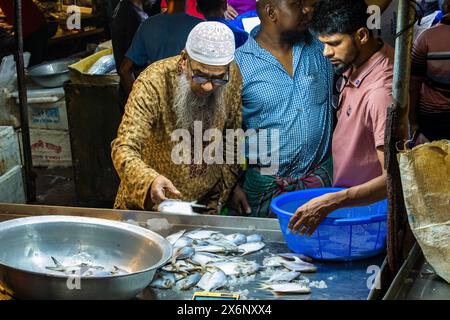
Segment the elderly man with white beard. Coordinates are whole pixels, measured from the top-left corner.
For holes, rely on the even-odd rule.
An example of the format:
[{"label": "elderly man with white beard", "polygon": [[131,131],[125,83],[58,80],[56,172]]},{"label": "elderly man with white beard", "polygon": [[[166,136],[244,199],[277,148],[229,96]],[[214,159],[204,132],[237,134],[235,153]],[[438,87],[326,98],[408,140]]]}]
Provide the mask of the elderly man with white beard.
[{"label": "elderly man with white beard", "polygon": [[[172,198],[179,198],[186,201],[196,201],[207,206],[209,214],[217,214],[228,198],[236,183],[239,166],[234,160],[234,164],[209,163],[194,161],[191,156],[200,151],[194,141],[198,141],[198,124],[201,124],[200,141],[202,150],[205,145],[203,134],[207,129],[217,129],[225,135],[227,129],[235,130],[241,128],[242,120],[241,101],[242,79],[234,60],[235,45],[232,31],[226,25],[216,22],[202,22],[195,27],[189,35],[185,48],[180,55],[159,61],[149,66],[141,73],[134,86],[125,108],[125,113],[118,131],[117,137],[112,143],[112,159],[121,181],[114,207],[121,209],[134,209],[153,210],[161,201]],[[188,142],[190,155],[182,154],[183,159],[189,158],[193,160],[181,164],[178,159],[174,159],[174,148],[180,145],[180,141],[174,141],[173,133],[181,130],[193,136]]]}]

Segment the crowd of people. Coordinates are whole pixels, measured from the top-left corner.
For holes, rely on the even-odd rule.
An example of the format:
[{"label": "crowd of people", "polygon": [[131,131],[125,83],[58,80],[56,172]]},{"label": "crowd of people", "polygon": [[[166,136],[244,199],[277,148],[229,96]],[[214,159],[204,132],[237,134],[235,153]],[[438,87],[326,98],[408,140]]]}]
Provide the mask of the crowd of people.
[{"label": "crowd of people", "polygon": [[[336,209],[373,203],[386,197],[386,172],[384,166],[384,136],[387,110],[392,101],[394,49],[368,27],[368,5],[377,4],[384,10],[391,1],[335,0],[264,0],[252,1],[200,0],[194,1],[168,0],[162,4],[164,13],[149,17],[142,12],[143,0],[122,0],[117,8],[112,30],[113,47],[121,81],[121,89],[124,105],[122,122],[112,146],[112,159],[121,181],[115,204],[115,208],[152,210],[163,200],[175,198],[202,203],[208,207],[207,213],[271,217],[270,201],[282,193],[311,188],[338,187],[344,189],[314,199],[298,208],[290,223],[290,229],[310,236],[326,216]],[[441,20],[420,35],[414,43],[409,116],[411,136],[418,143],[439,139],[450,139],[450,41],[450,0],[439,1]],[[198,122],[202,124],[200,144],[204,148],[209,140],[202,135],[212,128],[224,133],[227,129],[270,133],[265,150],[277,155],[277,171],[267,175],[264,150],[251,148],[249,136],[245,136],[245,164],[231,163],[212,164],[197,160]],[[181,155],[182,163],[173,160],[180,141],[173,139],[172,133],[180,128],[195,136]],[[248,33],[232,21],[255,11],[261,23]],[[225,142],[215,147],[214,152],[223,152]],[[238,139],[233,141],[236,152],[240,144]]]}]

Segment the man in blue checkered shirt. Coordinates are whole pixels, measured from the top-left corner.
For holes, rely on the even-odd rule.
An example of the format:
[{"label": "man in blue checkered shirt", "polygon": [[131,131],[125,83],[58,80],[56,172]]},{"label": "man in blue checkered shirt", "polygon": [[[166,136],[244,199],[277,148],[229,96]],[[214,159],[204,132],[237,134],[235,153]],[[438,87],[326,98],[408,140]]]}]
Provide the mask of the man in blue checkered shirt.
[{"label": "man in blue checkered shirt", "polygon": [[[277,171],[268,175],[260,158],[266,156],[260,153],[252,154],[247,150],[246,155],[249,163],[242,187],[236,187],[230,205],[237,213],[261,217],[271,216],[269,206],[272,198],[282,193],[302,189],[332,186],[332,163],[330,153],[330,142],[333,122],[332,101],[333,70],[331,64],[322,56],[323,45],[309,33],[308,29],[315,0],[258,0],[257,5],[258,15],[261,20],[261,25],[253,29],[247,42],[236,51],[236,59],[243,77],[243,125],[245,130],[252,129],[259,131],[266,128],[272,137],[278,133],[279,139],[278,143],[269,143],[270,154],[278,154],[279,166]],[[255,142],[250,141],[247,149]],[[257,141],[260,148],[261,141]]]}]

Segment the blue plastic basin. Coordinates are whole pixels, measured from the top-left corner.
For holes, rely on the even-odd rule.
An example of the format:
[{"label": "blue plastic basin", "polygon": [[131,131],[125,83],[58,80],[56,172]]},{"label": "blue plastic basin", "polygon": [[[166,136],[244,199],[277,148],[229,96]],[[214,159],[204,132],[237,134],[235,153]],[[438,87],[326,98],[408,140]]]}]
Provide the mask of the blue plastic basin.
[{"label": "blue plastic basin", "polygon": [[361,259],[377,255],[385,250],[386,242],[387,199],[367,206],[340,209],[333,212],[324,220],[311,237],[295,235],[288,228],[288,224],[296,209],[310,200],[321,195],[342,190],[342,188],[319,188],[292,192],[281,195],[273,199],[271,203],[271,210],[277,215],[283,235],[289,249],[295,252],[307,255],[315,259],[324,260],[347,261]]}]

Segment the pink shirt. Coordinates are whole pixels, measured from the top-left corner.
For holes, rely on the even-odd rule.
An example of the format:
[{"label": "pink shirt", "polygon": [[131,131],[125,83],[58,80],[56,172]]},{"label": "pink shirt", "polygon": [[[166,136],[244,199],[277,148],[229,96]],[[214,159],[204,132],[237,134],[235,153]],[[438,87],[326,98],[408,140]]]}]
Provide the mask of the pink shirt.
[{"label": "pink shirt", "polygon": [[340,96],[340,107],[337,114],[338,122],[333,136],[332,147],[334,174],[334,187],[351,187],[365,183],[381,175],[382,169],[377,155],[376,148],[384,145],[384,135],[387,110],[392,101],[392,88],[394,53],[394,49],[385,43],[384,46],[359,68],[353,71],[349,71],[345,74],[349,79]]}]

